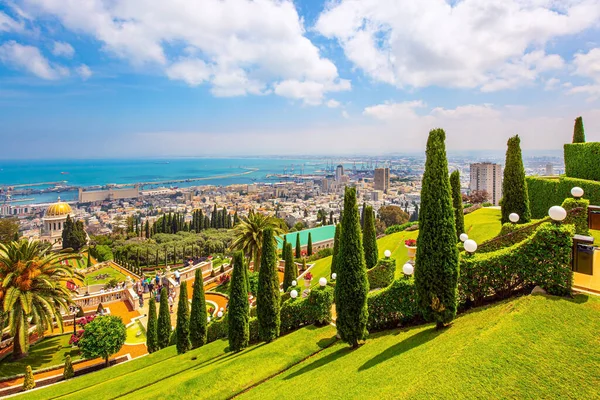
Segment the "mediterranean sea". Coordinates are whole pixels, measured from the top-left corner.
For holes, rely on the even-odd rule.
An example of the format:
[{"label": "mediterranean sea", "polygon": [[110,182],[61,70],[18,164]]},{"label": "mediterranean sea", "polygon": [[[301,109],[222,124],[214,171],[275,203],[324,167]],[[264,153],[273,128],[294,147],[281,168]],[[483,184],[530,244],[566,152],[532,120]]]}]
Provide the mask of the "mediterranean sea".
[{"label": "mediterranean sea", "polygon": [[[92,187],[113,184],[121,185],[126,184],[145,183],[144,189],[159,187],[185,187],[207,185],[216,185],[247,184],[270,181],[266,175],[287,173],[300,174],[310,174],[326,167],[326,161],[314,159],[262,158],[172,158],[174,159],[84,160],[21,160],[0,161],[0,187],[13,186],[14,190],[33,189],[45,189],[60,186]],[[13,195],[13,204],[27,204],[53,202],[59,195],[63,201],[72,201],[77,199],[77,189],[62,192],[40,193],[26,193],[20,196]],[[164,182],[203,178],[188,182]]]}]

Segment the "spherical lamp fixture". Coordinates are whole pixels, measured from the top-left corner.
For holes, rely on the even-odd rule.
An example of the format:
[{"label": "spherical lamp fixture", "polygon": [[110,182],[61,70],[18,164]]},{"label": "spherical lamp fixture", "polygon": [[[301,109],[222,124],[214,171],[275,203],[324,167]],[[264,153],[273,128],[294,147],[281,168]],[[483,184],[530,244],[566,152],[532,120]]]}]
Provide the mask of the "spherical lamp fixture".
[{"label": "spherical lamp fixture", "polygon": [[414,267],[412,264],[408,263],[405,263],[403,267],[403,272],[405,275],[409,275],[409,276],[413,274],[414,272]]},{"label": "spherical lamp fixture", "polygon": [[566,218],[567,214],[566,210],[563,207],[559,206],[554,206],[549,209],[548,214],[552,220],[558,222],[562,221]]},{"label": "spherical lamp fixture", "polygon": [[223,312],[221,311],[220,310],[217,314],[218,319],[219,318],[222,318],[223,316]]},{"label": "spherical lamp fixture", "polygon": [[296,299],[298,297],[298,293],[295,289],[290,292],[290,295],[292,299]]},{"label": "spherical lamp fixture", "polygon": [[292,286],[297,286],[297,281],[295,280],[294,279],[291,283]]},{"label": "spherical lamp fixture", "polygon": [[331,276],[332,280],[336,280],[337,276],[337,275],[335,272],[331,274]]},{"label": "spherical lamp fixture", "polygon": [[326,286],[327,283],[327,279],[325,277],[321,277],[319,280],[319,285],[322,287]]},{"label": "spherical lamp fixture", "polygon": [[470,239],[469,239],[464,242],[464,247],[466,251],[470,253],[474,253],[477,249],[478,245],[477,244],[474,240]]},{"label": "spherical lamp fixture", "polygon": [[513,223],[517,223],[519,221],[520,217],[517,213],[511,213],[509,216],[509,220]]},{"label": "spherical lamp fixture", "polygon": [[459,237],[462,242],[466,242],[464,241],[468,240],[468,235],[465,233],[461,233]]},{"label": "spherical lamp fixture", "polygon": [[574,187],[571,189],[571,193],[574,198],[578,199],[584,196],[584,190],[580,187]]},{"label": "spherical lamp fixture", "polygon": [[390,258],[391,256],[391,251],[389,250],[385,250],[384,255],[386,258]]}]

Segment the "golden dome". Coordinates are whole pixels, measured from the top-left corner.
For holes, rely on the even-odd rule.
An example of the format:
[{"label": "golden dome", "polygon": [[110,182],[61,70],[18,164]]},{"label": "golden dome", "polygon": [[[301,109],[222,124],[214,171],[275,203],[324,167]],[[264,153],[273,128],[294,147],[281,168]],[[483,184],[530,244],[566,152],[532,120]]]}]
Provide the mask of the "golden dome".
[{"label": "golden dome", "polygon": [[60,216],[65,216],[72,213],[72,208],[67,203],[60,201],[59,197],[57,202],[49,206],[46,211],[45,216],[51,216],[49,217]]}]

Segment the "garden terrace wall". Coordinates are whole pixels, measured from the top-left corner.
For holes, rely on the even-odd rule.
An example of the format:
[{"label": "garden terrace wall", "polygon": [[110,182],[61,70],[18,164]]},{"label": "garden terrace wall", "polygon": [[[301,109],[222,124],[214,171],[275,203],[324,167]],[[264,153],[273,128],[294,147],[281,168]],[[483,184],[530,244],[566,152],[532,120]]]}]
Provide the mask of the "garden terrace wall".
[{"label": "garden terrace wall", "polygon": [[600,142],[591,142],[589,143],[572,143],[564,145],[564,150],[565,172],[568,177],[596,181],[600,181]]},{"label": "garden terrace wall", "polygon": [[565,199],[571,197],[570,192],[572,188],[577,186],[583,188],[585,193],[584,198],[588,199],[591,205],[600,205],[600,182],[566,177],[554,178],[548,178],[533,176],[526,177],[532,217],[537,219],[546,217],[550,207],[562,204]]}]

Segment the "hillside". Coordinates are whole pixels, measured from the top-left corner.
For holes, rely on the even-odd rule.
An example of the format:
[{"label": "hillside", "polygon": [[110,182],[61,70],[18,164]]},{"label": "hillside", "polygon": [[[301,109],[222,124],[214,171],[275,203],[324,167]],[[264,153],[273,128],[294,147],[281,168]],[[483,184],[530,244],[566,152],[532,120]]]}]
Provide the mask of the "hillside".
[{"label": "hillside", "polygon": [[104,399],[124,397],[133,398],[199,398],[226,399],[241,393],[242,398],[447,398],[558,398],[563,397],[594,398],[600,383],[600,344],[597,333],[600,329],[600,299],[580,295],[572,300],[547,296],[526,296],[472,311],[460,316],[447,330],[437,331],[430,325],[394,330],[373,334],[365,344],[353,351],[335,339],[335,329],[330,326],[320,328],[308,327],[280,338],[270,344],[257,344],[238,354],[226,353],[227,342],[221,340],[177,357],[172,347],[130,362],[28,394],[27,399]]}]

